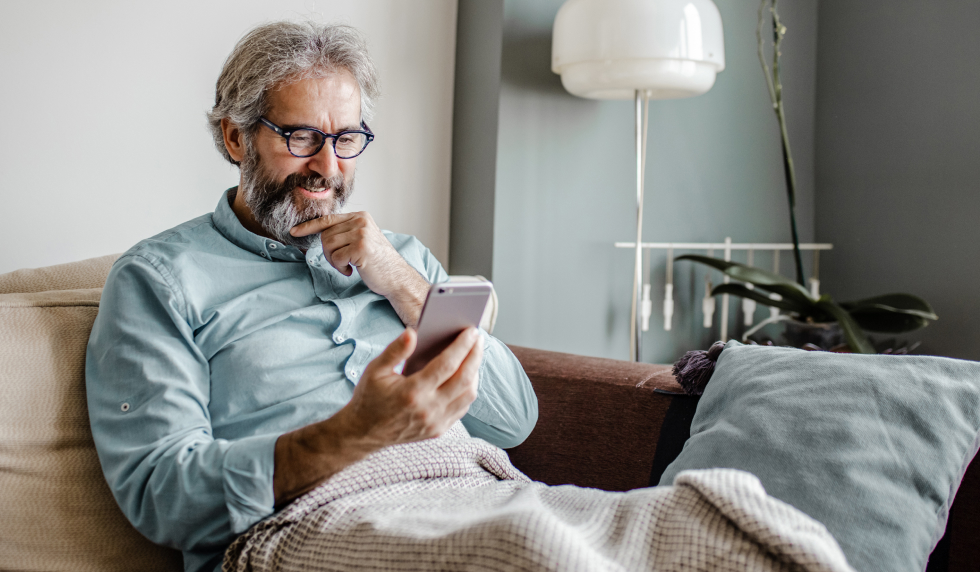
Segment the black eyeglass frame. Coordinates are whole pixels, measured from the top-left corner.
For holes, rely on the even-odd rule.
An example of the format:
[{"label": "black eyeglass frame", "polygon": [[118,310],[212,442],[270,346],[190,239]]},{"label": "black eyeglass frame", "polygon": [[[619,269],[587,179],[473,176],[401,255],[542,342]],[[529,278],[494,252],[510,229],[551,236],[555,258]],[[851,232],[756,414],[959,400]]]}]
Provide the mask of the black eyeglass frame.
[{"label": "black eyeglass frame", "polygon": [[[362,154],[369,144],[374,140],[375,136],[363,120],[360,124],[362,130],[347,130],[334,134],[326,133],[318,129],[311,127],[303,127],[288,131],[273,123],[264,117],[260,117],[259,121],[280,136],[286,140],[287,150],[294,156],[300,158],[308,158],[313,156],[320,152],[328,139],[331,139],[331,147],[334,154],[338,159],[352,159]],[[323,138],[319,146],[311,153],[307,155],[299,155],[292,151],[290,144],[290,137],[295,133],[302,130],[312,131],[320,134]],[[337,154],[336,145],[337,138],[347,133],[358,133],[366,135],[366,141],[364,145],[358,153],[349,157],[342,157]]]}]

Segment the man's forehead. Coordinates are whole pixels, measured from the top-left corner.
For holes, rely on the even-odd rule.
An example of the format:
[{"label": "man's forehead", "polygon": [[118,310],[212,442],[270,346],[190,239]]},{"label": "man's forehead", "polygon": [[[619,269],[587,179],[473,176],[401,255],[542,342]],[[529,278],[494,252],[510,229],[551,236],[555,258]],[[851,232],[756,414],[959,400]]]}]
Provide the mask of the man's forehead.
[{"label": "man's forehead", "polygon": [[269,92],[269,115],[289,124],[306,124],[315,125],[327,121],[329,128],[342,127],[356,127],[360,122],[361,101],[359,87],[354,77],[348,70],[342,68],[312,77],[304,77],[281,83]]}]

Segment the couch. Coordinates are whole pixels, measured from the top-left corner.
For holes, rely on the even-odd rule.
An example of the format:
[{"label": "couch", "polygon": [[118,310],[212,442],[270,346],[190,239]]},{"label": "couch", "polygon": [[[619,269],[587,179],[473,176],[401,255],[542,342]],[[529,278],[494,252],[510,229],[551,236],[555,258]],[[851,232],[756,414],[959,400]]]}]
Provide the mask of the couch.
[{"label": "couch", "polygon": [[[84,383],[85,348],[105,277],[115,257],[109,256],[79,262],[0,275],[0,547],[0,569],[53,571],[182,570],[180,553],[148,542],[124,519],[102,477],[87,419]],[[689,434],[698,399],[684,394],[671,375],[669,366],[632,363],[511,346],[529,376],[539,400],[539,422],[526,442],[508,452],[514,464],[532,478],[550,484],[569,484],[618,491],[655,485],[669,463],[677,456]],[[980,569],[980,461],[970,464],[952,507],[946,532],[929,561],[928,571]]]}]

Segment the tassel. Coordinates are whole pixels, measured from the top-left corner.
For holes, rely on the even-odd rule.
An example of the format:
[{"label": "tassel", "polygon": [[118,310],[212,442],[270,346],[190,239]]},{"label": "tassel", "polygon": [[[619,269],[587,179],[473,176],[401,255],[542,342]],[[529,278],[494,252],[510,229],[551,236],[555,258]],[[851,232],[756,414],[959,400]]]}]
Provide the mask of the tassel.
[{"label": "tassel", "polygon": [[706,351],[700,350],[687,352],[674,364],[672,372],[678,382],[688,395],[702,395],[705,388],[713,372],[717,360],[725,346],[725,342],[717,341]]}]

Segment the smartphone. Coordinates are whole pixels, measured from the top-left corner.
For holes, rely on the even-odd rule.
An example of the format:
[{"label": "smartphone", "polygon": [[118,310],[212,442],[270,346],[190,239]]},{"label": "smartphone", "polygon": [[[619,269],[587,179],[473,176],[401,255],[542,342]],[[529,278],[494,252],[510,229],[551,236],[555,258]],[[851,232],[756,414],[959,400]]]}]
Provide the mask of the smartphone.
[{"label": "smartphone", "polygon": [[414,352],[407,360],[403,369],[403,375],[410,375],[421,369],[432,359],[444,350],[466,328],[479,326],[492,291],[492,284],[486,281],[458,282],[449,281],[432,285],[427,295],[418,324],[417,333],[417,344]]}]

